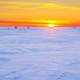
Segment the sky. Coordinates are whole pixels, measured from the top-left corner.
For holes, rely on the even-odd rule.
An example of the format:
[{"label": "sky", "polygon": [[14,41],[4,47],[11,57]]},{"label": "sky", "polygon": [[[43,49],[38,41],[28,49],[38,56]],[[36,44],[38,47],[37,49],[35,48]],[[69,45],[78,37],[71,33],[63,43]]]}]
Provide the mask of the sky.
[{"label": "sky", "polygon": [[71,22],[76,23],[80,23],[80,0],[0,0],[0,21],[9,21],[22,22],[26,22],[30,20],[30,21],[45,22],[51,22],[53,21],[55,23],[61,23],[59,22],[65,23],[69,23]]}]

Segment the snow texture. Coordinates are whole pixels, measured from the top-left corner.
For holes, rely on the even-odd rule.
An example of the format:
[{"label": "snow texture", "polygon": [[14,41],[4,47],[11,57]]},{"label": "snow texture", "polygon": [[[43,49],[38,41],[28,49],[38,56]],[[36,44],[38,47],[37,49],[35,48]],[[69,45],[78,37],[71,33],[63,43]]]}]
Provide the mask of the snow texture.
[{"label": "snow texture", "polygon": [[20,28],[16,29],[12,28],[7,28],[8,27],[4,28],[0,28],[0,80],[80,80],[80,28],[29,28],[31,29],[24,28]]}]

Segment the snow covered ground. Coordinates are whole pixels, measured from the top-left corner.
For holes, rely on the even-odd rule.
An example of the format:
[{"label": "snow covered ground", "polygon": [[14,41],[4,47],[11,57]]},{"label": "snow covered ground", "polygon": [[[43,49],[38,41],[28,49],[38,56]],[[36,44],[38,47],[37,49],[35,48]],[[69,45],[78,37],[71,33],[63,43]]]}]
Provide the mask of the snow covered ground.
[{"label": "snow covered ground", "polygon": [[12,28],[8,29],[9,28],[0,28],[0,80],[80,80],[80,28],[63,28],[51,29],[47,28],[43,29],[39,28],[32,28],[28,29],[24,28],[20,28],[16,29]]}]

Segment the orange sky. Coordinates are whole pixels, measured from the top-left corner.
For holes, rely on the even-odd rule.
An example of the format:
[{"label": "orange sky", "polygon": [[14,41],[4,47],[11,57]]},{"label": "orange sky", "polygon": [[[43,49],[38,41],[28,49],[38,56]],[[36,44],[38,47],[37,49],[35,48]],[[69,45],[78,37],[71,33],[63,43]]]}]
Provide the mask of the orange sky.
[{"label": "orange sky", "polygon": [[[46,23],[44,22],[48,23],[61,25],[59,24],[67,24],[65,25],[69,24],[67,25],[75,24],[73,25],[78,24],[80,23],[80,0],[0,0],[0,25],[5,24],[3,23],[2,22],[2,21],[9,22],[7,21],[12,22],[38,22],[43,23],[41,22]],[[6,24],[8,23],[4,23]]]}]

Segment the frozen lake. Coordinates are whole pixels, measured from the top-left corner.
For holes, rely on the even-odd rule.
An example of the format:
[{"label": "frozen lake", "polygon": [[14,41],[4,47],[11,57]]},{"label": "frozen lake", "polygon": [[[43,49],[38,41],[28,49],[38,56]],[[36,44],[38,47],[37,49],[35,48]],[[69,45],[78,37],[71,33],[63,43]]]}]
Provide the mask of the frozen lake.
[{"label": "frozen lake", "polygon": [[44,29],[38,28],[39,29],[33,28],[28,29],[24,28],[20,28],[16,29],[12,28],[8,29],[9,28],[0,28],[0,80],[80,80],[80,28],[57,28],[53,29],[47,28]]}]

